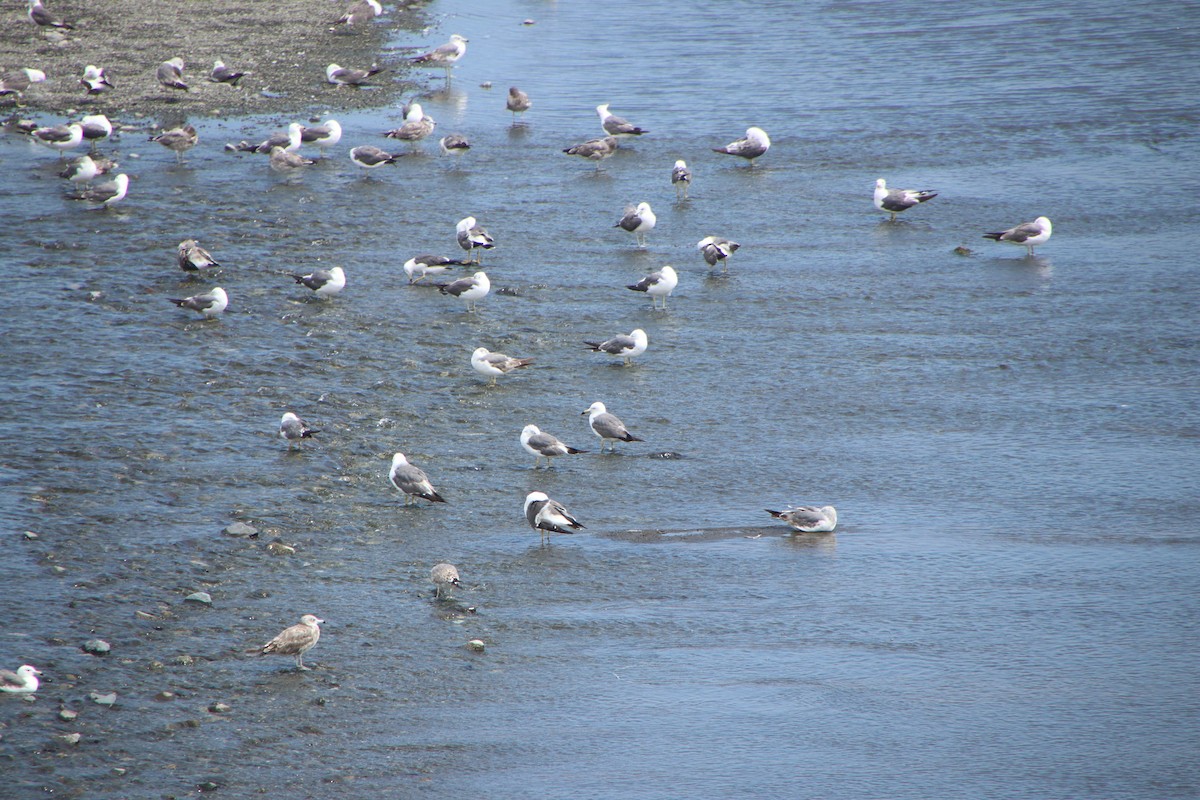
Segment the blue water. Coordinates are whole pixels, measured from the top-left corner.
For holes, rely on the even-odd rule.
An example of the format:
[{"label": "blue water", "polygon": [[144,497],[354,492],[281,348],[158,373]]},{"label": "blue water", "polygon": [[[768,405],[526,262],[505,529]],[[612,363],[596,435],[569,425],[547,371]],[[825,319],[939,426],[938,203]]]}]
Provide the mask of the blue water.
[{"label": "blue water", "polygon": [[[61,197],[55,156],[8,134],[0,139],[0,213],[23,224],[4,233],[8,310],[0,322],[5,413],[0,501],[9,533],[0,555],[1,667],[33,662],[55,679],[32,705],[0,697],[0,763],[18,795],[179,797],[209,779],[230,794],[625,798],[834,797],[1186,798],[1200,796],[1197,638],[1200,616],[1196,203],[1199,29],[1194,5],[726,2],[496,3],[432,3],[429,37],[394,45],[424,47],[461,32],[471,43],[449,89],[431,71],[419,99],[442,133],[465,132],[474,148],[455,166],[432,143],[365,181],[344,152],[399,124],[398,109],[340,113],[331,88],[328,109],[347,130],[333,158],[287,180],[220,145],[285,127],[292,117],[196,121],[202,139],[182,167],[131,132],[116,146],[135,180],[128,201],[108,213],[85,212]],[[428,287],[407,287],[400,264],[421,251],[455,255],[454,222],[472,213],[498,240],[483,261],[494,287],[477,316]],[[306,675],[240,654],[309,611],[328,620]],[[596,169],[559,151],[599,134],[596,104],[651,130]],[[588,528],[542,547],[524,523],[520,503],[535,488],[564,501]],[[449,504],[404,510],[384,477],[396,449],[427,470]],[[837,534],[794,537],[762,511],[795,502],[837,505]],[[644,440],[602,457],[580,411],[601,399]],[[517,437],[530,422],[589,452],[535,472]],[[875,178],[940,195],[891,224],[870,204]],[[314,302],[281,272],[343,264],[350,283],[332,303]],[[582,347],[581,340],[646,329],[651,347],[628,369]],[[1034,257],[980,237],[1045,214],[1056,232]],[[491,389],[468,366],[477,345],[537,360]],[[226,266],[210,281],[187,281],[174,266],[175,244],[195,236]],[[165,301],[216,283],[231,293],[221,321],[204,324]],[[682,275],[666,314],[623,287],[668,262]],[[774,144],[753,168],[711,150],[760,125]],[[286,409],[324,430],[303,452],[287,452],[274,430]],[[644,252],[613,222],[642,199],[659,215]],[[427,569],[442,559],[456,562],[465,582],[455,601],[433,603]],[[726,274],[709,270],[693,246],[710,233],[741,242]],[[535,105],[516,128],[503,106],[509,84],[526,89]],[[695,170],[690,201],[677,203],[669,172],[678,157]],[[219,534],[235,518],[262,529],[256,542]],[[96,635],[115,645],[104,661],[75,649]],[[111,712],[85,700],[92,690],[121,693]],[[70,729],[85,733],[76,748],[43,747]],[[180,602],[198,588],[214,595],[211,609]],[[298,551],[272,556],[263,544],[276,536]],[[56,718],[60,704],[81,711],[74,726]]]}]

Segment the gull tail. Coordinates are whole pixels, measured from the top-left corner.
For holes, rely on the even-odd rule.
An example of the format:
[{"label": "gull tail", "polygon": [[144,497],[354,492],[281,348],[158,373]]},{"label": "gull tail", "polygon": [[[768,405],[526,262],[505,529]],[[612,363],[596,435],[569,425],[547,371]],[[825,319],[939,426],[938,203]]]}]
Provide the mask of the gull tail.
[{"label": "gull tail", "polygon": [[601,342],[587,341],[582,342],[593,352],[597,352],[601,351]]},{"label": "gull tail", "polygon": [[321,429],[306,429],[301,433],[301,438],[310,438],[314,435],[321,432]]},{"label": "gull tail", "polygon": [[432,491],[420,496],[432,502],[439,502],[444,503],[448,502],[436,491]]},{"label": "gull tail", "polygon": [[625,436],[620,440],[626,442],[644,442],[645,440],[626,432]]},{"label": "gull tail", "polygon": [[935,192],[928,190],[915,191],[917,201],[922,203],[932,199],[939,195]]},{"label": "gull tail", "polygon": [[778,518],[782,518],[784,512],[775,510],[767,509],[763,509],[773,517]]},{"label": "gull tail", "polygon": [[187,299],[167,298],[170,302],[174,303],[177,307],[183,307],[187,303]]},{"label": "gull tail", "polygon": [[983,238],[990,239],[994,241],[1000,241],[1001,237],[1003,236],[1004,232],[992,232],[988,233],[984,233],[982,236]]},{"label": "gull tail", "polygon": [[574,448],[566,445],[566,450],[568,454],[583,454],[589,451]]}]

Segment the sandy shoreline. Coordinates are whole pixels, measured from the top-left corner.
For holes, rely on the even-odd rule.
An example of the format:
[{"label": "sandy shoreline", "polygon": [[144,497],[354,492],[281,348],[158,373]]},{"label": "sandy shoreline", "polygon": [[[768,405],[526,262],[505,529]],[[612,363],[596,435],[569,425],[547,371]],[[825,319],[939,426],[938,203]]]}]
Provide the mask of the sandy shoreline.
[{"label": "sandy shoreline", "polygon": [[[394,101],[413,86],[407,81],[406,50],[387,50],[388,37],[397,30],[419,31],[426,25],[423,2],[384,5],[385,13],[358,34],[330,30],[348,3],[325,0],[230,0],[220,3],[156,0],[106,0],[101,4],[78,0],[48,0],[51,14],[74,25],[74,30],[39,28],[28,17],[25,8],[10,3],[0,15],[0,75],[26,66],[43,70],[48,80],[27,90],[22,107],[16,107],[13,96],[0,97],[0,116],[19,115],[103,113],[128,124],[147,118],[169,125],[202,115],[219,116],[373,107]],[[334,87],[324,81],[325,66],[332,62],[348,67],[383,66],[389,68],[376,79],[377,87],[359,90]],[[159,63],[175,56],[184,58],[189,92],[164,89],[154,77]],[[116,88],[101,95],[88,96],[79,81],[87,64],[103,66]],[[216,58],[237,69],[250,72],[237,87],[210,82],[208,76]]]}]

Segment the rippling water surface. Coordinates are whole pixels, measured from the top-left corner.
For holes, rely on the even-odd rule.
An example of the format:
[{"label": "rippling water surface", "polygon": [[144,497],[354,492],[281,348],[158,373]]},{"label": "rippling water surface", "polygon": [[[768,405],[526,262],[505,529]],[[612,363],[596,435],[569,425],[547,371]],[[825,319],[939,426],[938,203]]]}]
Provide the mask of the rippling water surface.
[{"label": "rippling water surface", "polygon": [[[1,667],[35,663],[54,679],[32,704],[0,696],[0,763],[15,797],[180,797],[211,781],[232,797],[282,790],[287,796],[680,797],[1196,797],[1198,614],[1196,161],[1198,120],[1195,16],[1170,4],[615,2],[604,3],[436,2],[427,46],[459,31],[471,44],[449,90],[433,72],[420,99],[441,133],[465,132],[475,146],[460,163],[438,156],[433,142],[366,180],[344,154],[401,121],[398,109],[340,115],[346,136],[329,160],[288,179],[220,145],[285,127],[290,118],[195,120],[202,139],[183,167],[137,132],[112,145],[134,180],[128,201],[108,213],[87,212],[63,198],[55,155],[7,134],[0,141],[6,311],[0,323],[4,396]],[[454,222],[472,213],[498,241],[483,261],[494,288],[476,316],[428,286],[408,287],[400,264],[421,251],[455,255]],[[240,654],[308,611],[328,620],[307,674]],[[596,169],[559,151],[596,135],[599,102],[651,131]],[[538,488],[567,503],[588,529],[542,547],[520,514],[523,495]],[[396,449],[427,470],[449,504],[404,509],[384,477]],[[762,510],[800,503],[836,504],[841,520],[835,535],[791,536]],[[602,457],[580,411],[602,399],[644,440]],[[529,422],[591,452],[535,472],[517,437]],[[874,179],[941,193],[892,225],[870,205]],[[979,237],[1045,213],[1055,235],[1034,257]],[[646,329],[651,346],[632,368],[585,350],[581,340]],[[350,284],[332,303],[315,301],[282,272],[343,264]],[[175,244],[195,236],[225,265],[211,280],[188,281],[173,265]],[[477,345],[537,360],[490,388],[468,366]],[[668,262],[682,275],[666,314],[623,287]],[[166,301],[216,284],[229,290],[230,308],[219,322],[201,322]],[[772,134],[772,151],[752,168],[711,152],[756,124]],[[613,225],[626,205],[647,200],[659,215],[645,251]],[[323,432],[301,452],[288,452],[274,434],[282,411],[295,410]],[[710,233],[741,242],[727,274],[710,271],[693,246]],[[427,569],[441,559],[456,562],[465,580],[454,601],[433,602]],[[515,128],[503,107],[509,84],[528,90],[536,105]],[[696,172],[689,202],[677,202],[668,175],[678,157]],[[220,534],[238,518],[262,531],[255,541]],[[114,644],[104,660],[76,649],[96,635]],[[85,698],[112,689],[120,698],[110,711]],[[211,608],[181,601],[196,589],[213,595]],[[294,556],[269,553],[274,538],[296,547]]]}]

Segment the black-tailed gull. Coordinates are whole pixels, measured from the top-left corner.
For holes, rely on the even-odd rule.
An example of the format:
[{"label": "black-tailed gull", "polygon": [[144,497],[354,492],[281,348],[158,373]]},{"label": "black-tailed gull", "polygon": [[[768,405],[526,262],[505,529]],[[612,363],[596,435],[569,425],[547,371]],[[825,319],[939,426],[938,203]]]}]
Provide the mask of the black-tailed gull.
[{"label": "black-tailed gull", "polygon": [[1004,231],[987,233],[983,234],[984,238],[1026,247],[1029,256],[1034,255],[1034,247],[1047,241],[1053,232],[1051,222],[1046,216],[1041,216],[1031,222],[1024,223]]},{"label": "black-tailed gull", "polygon": [[474,313],[477,309],[477,301],[486,296],[490,291],[490,280],[484,271],[477,271],[474,275],[456,280],[447,284],[438,284],[439,291],[443,294],[448,294],[463,300],[466,304],[467,313]]},{"label": "black-tailed gull", "polygon": [[667,303],[667,298],[678,284],[678,275],[671,265],[666,265],[634,284],[626,285],[628,289],[647,293],[652,298],[652,307],[657,308],[657,298],[662,298],[662,309],[666,311]]},{"label": "black-tailed gull", "polygon": [[719,263],[723,265],[723,269],[727,271],[727,260],[736,250],[740,248],[740,244],[724,237],[714,236],[708,236],[697,243],[697,248],[701,253],[708,265],[713,266]]},{"label": "black-tailed gull", "polygon": [[71,195],[72,199],[81,200],[99,204],[99,208],[108,208],[122,201],[126,197],[129,186],[129,176],[123,173],[115,176],[113,180],[99,184],[93,187],[84,189]]},{"label": "black-tailed gull", "polygon": [[343,25],[348,30],[359,29],[363,28],[384,12],[378,0],[358,0],[349,5],[341,16],[336,21],[335,25]]},{"label": "black-tailed gull", "polygon": [[567,445],[551,434],[542,431],[535,425],[529,424],[524,427],[520,436],[521,445],[526,451],[535,456],[535,469],[539,467],[541,461],[544,457],[548,468],[551,463],[551,459],[558,456],[569,454],[580,454],[588,452]]},{"label": "black-tailed gull", "polygon": [[412,63],[422,66],[444,68],[447,82],[451,81],[451,71],[454,65],[466,54],[468,39],[458,34],[452,34],[448,42],[430,51],[411,58]]},{"label": "black-tailed gull", "polygon": [[250,73],[242,70],[238,70],[227,66],[222,60],[216,59],[208,78],[211,82],[228,84],[235,87],[241,79]]},{"label": "black-tailed gull", "polygon": [[31,665],[22,665],[15,672],[7,670],[0,670],[0,692],[16,694],[31,694],[36,692],[39,687],[38,676],[43,673]]},{"label": "black-tailed gull", "polygon": [[496,385],[498,377],[518,368],[525,367],[533,363],[534,358],[515,358],[502,353],[488,351],[487,347],[478,347],[471,356],[471,363],[475,371],[490,378],[490,385]]},{"label": "black-tailed gull", "polygon": [[596,110],[600,118],[601,127],[607,136],[626,137],[639,136],[650,132],[630,123],[625,119],[610,113],[608,103],[597,105]]},{"label": "black-tailed gull", "polygon": [[414,465],[410,464],[403,453],[398,452],[393,455],[388,477],[391,484],[404,495],[406,505],[417,503],[417,498],[422,498],[432,502],[446,503],[445,499],[435,490],[425,472]]},{"label": "black-tailed gull", "polygon": [[671,175],[672,183],[676,190],[677,194],[677,199],[688,199],[688,191],[692,178],[692,172],[683,159],[675,160]]},{"label": "black-tailed gull", "polygon": [[344,68],[334,62],[326,67],[326,77],[328,82],[337,86],[362,86],[370,78],[385,70],[380,67],[373,67],[367,70],[350,68]]},{"label": "black-tailed gull", "polygon": [[0,79],[0,97],[11,94],[15,96],[18,105],[20,105],[26,91],[33,84],[44,82],[46,78],[45,73],[41,70],[29,68],[22,68],[4,74]]},{"label": "black-tailed gull", "polygon": [[612,227],[619,227],[635,235],[638,246],[642,248],[646,247],[646,234],[656,226],[656,216],[647,202],[641,202],[634,206],[627,207],[621,219],[616,222]]},{"label": "black-tailed gull", "polygon": [[85,87],[88,95],[97,95],[108,91],[114,88],[114,86],[108,77],[104,68],[93,65],[86,65],[84,74],[80,81],[81,85]]},{"label": "black-tailed gull", "polygon": [[458,134],[450,134],[439,139],[439,149],[445,155],[461,156],[471,148],[469,141],[464,135]]},{"label": "black-tailed gull", "polygon": [[450,587],[461,587],[461,582],[458,570],[452,563],[440,563],[432,567],[430,573],[430,580],[435,586],[435,598],[440,599],[450,593]]},{"label": "black-tailed gull", "polygon": [[330,269],[317,269],[307,275],[295,274],[290,274],[297,284],[301,284],[312,290],[317,297],[327,299],[339,293],[345,288],[346,278],[343,268],[339,266],[335,266]]},{"label": "black-tailed gull", "polygon": [[765,131],[757,127],[751,127],[747,129],[745,137],[737,140],[721,148],[713,148],[714,152],[733,155],[748,159],[752,167],[755,159],[766,153],[770,146],[770,141]]},{"label": "black-tailed gull", "polygon": [[83,133],[82,126],[76,122],[62,125],[41,127],[34,130],[31,135],[36,142],[50,147],[59,151],[60,159],[65,158],[65,151],[78,147],[83,142]]},{"label": "black-tailed gull", "polygon": [[602,441],[600,453],[604,452],[605,443],[610,443],[612,451],[615,452],[615,445],[617,441],[630,442],[640,442],[644,440],[630,433],[623,422],[614,415],[608,412],[603,402],[597,401],[580,414],[589,416],[589,424],[592,430]]},{"label": "black-tailed gull", "polygon": [[[456,239],[460,247],[470,255],[473,249],[479,251],[495,248],[494,240],[487,230],[478,224],[476,218],[469,216],[460,220],[456,225]],[[474,252],[474,263],[480,264],[483,255],[479,252]]]},{"label": "black-tailed gull", "polygon": [[180,269],[186,272],[194,272],[213,267],[219,267],[220,265],[205,248],[201,247],[195,239],[189,238],[179,243],[177,250],[177,259]]},{"label": "black-tailed gull", "polygon": [[438,275],[447,270],[450,266],[472,264],[470,260],[463,260],[430,254],[422,254],[411,258],[403,264],[403,268],[408,276],[410,284],[418,282],[430,275]]},{"label": "black-tailed gull", "polygon": [[803,532],[829,532],[834,530],[837,522],[837,512],[833,506],[801,506],[780,511],[765,509],[771,516],[783,520],[795,530]]},{"label": "black-tailed gull", "polygon": [[319,625],[325,621],[312,614],[304,614],[298,624],[288,627],[264,645],[247,652],[263,655],[272,654],[294,656],[297,668],[303,671],[308,671],[309,667],[304,666],[302,657],[318,643],[321,633]]},{"label": "black-tailed gull", "polygon": [[279,436],[288,443],[288,450],[292,449],[293,445],[299,446],[303,439],[310,438],[315,434],[320,433],[319,429],[310,428],[306,422],[293,412],[286,412],[281,419],[279,427]]},{"label": "black-tailed gull", "polygon": [[206,319],[213,319],[225,311],[228,304],[228,295],[222,287],[215,287],[207,293],[195,295],[180,299],[174,298],[167,298],[173,303],[179,307],[195,311],[200,314]]},{"label": "black-tailed gull", "polygon": [[91,156],[85,154],[70,162],[65,169],[58,173],[59,177],[67,179],[76,184],[90,184],[94,178],[101,174],[99,166]]},{"label": "black-tailed gull", "polygon": [[156,70],[156,77],[159,83],[166,88],[174,89],[186,92],[189,90],[188,84],[183,80],[183,71],[186,67],[183,58],[175,57],[161,63]]},{"label": "black-tailed gull", "polygon": [[363,145],[350,149],[350,159],[356,164],[366,170],[372,170],[388,164],[394,164],[404,154],[394,154],[372,145]]},{"label": "black-tailed gull", "polygon": [[114,127],[104,114],[84,115],[79,122],[82,129],[83,140],[91,143],[91,149],[95,152],[99,142],[111,136]]},{"label": "black-tailed gull", "polygon": [[557,533],[570,534],[585,527],[560,503],[548,497],[544,492],[534,491],[528,494],[524,503],[524,511],[527,521],[533,529],[538,531],[544,541],[548,533]]},{"label": "black-tailed gull", "polygon": [[328,119],[319,125],[307,126],[301,126],[300,131],[302,144],[315,144],[319,149],[322,159],[327,149],[339,143],[341,139],[343,131],[339,122],[334,119]]},{"label": "black-tailed gull", "polygon": [[876,182],[873,199],[875,206],[880,210],[891,214],[890,220],[894,221],[898,213],[925,202],[937,196],[936,192],[928,190],[888,189],[884,178],[879,178]]},{"label": "black-tailed gull", "polygon": [[623,359],[626,366],[630,365],[633,358],[644,353],[648,345],[648,339],[644,329],[635,329],[628,335],[620,334],[602,342],[585,340],[584,343],[594,352],[602,352]]},{"label": "black-tailed gull", "polygon": [[50,27],[68,30],[74,29],[72,25],[63,21],[53,17],[40,0],[29,0],[28,15],[33,22],[40,27]]}]

